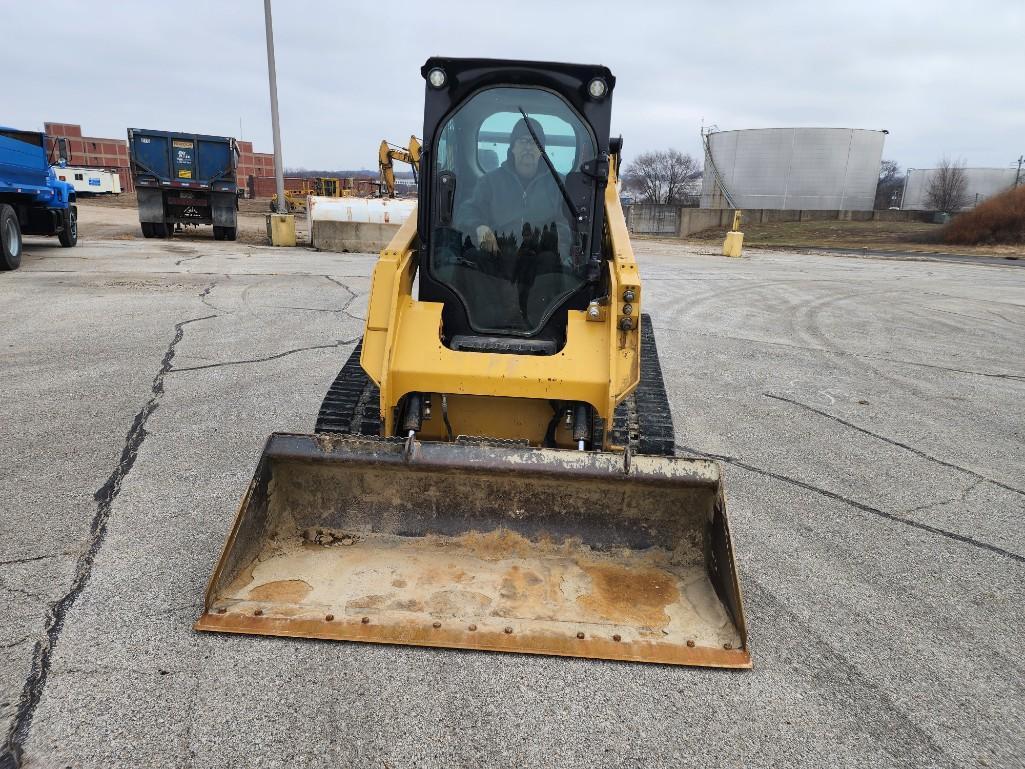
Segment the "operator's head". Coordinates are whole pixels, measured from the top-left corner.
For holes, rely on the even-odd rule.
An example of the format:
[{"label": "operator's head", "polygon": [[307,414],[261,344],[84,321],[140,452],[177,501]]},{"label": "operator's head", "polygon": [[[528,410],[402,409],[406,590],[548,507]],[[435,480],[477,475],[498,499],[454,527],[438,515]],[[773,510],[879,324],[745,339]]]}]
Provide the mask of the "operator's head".
[{"label": "operator's head", "polygon": [[[527,127],[526,121],[521,118],[512,129],[511,136],[510,152],[516,172],[522,177],[529,178],[536,173],[541,154]],[[542,126],[537,120],[530,118],[530,126],[541,146],[545,147],[545,136]]]}]

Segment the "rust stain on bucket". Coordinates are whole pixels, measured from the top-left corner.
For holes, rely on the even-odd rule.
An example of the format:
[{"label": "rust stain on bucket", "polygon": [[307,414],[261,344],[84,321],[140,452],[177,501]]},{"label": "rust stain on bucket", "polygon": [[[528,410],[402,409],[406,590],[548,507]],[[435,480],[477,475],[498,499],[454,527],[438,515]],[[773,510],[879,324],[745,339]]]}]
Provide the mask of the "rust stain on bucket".
[{"label": "rust stain on bucket", "polygon": [[592,591],[577,599],[578,603],[594,614],[608,621],[657,628],[665,627],[671,620],[665,609],[680,600],[680,593],[675,578],[660,569],[639,567],[629,568],[616,564],[581,563],[580,568],[592,579]]},{"label": "rust stain on bucket", "polygon": [[279,580],[256,586],[249,591],[248,597],[252,600],[292,602],[302,602],[312,590],[311,585],[302,580]]}]

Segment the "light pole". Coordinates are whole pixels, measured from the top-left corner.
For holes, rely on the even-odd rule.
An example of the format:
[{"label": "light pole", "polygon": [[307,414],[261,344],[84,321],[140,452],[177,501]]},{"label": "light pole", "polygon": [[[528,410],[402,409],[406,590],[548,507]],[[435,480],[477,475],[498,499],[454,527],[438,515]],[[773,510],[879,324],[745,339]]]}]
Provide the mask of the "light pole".
[{"label": "light pole", "polygon": [[264,0],[266,39],[270,96],[272,119],[273,142],[277,200],[277,211],[281,213],[287,213],[286,201],[284,190],[283,167],[279,123],[275,60],[271,6],[271,0]]}]

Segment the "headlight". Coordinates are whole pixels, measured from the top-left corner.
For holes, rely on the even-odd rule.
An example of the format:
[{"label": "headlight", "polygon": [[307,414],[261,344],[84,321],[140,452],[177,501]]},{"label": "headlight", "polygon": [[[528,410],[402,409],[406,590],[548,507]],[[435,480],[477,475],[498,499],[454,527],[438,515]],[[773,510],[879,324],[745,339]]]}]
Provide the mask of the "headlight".
[{"label": "headlight", "polygon": [[447,76],[443,69],[439,68],[433,68],[428,73],[427,79],[432,87],[438,89],[444,87],[447,81]]},{"label": "headlight", "polygon": [[593,78],[588,85],[588,91],[591,97],[595,99],[601,99],[606,95],[607,89],[607,83],[601,78]]}]

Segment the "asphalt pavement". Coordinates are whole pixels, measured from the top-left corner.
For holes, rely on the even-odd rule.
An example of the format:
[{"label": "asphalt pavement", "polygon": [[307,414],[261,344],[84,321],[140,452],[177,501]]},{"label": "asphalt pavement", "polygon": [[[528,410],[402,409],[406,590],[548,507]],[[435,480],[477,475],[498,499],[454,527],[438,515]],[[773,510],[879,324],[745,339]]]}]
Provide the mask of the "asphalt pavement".
[{"label": "asphalt pavement", "polygon": [[478,767],[482,766],[765,767],[1022,767],[1025,678],[1021,633],[1025,602],[1025,271],[970,261],[869,259],[761,250],[731,261],[704,249],[647,241],[636,242],[681,452],[714,457],[725,467],[729,515],[745,601],[754,670],[726,671],[560,658],[195,633],[204,590],[266,437],[272,431],[311,431],[320,400],[360,334],[374,257],[202,240],[150,241],[123,239],[83,241],[75,250],[28,238],[22,270],[0,274],[0,650],[0,767]]}]

